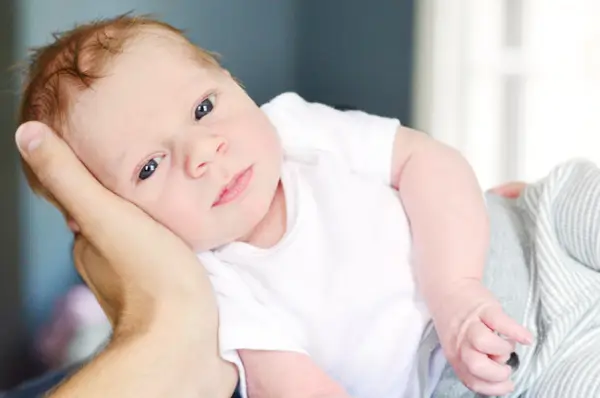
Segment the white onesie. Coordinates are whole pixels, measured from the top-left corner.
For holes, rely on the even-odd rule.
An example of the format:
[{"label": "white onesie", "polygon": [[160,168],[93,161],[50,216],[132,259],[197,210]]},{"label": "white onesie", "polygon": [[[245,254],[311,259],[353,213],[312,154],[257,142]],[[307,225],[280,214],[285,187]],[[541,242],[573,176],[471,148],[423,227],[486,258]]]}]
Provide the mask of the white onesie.
[{"label": "white onesie", "polygon": [[242,396],[246,397],[245,373],[236,349],[250,349],[292,351],[306,354],[354,398],[411,398],[419,396],[416,353],[423,330],[430,317],[416,291],[409,263],[411,244],[409,225],[397,192],[390,185],[393,143],[399,121],[355,111],[339,111],[325,105],[307,102],[294,93],[284,93],[261,107],[280,133],[286,158],[281,172],[288,215],[287,231],[281,241],[269,250],[238,242],[199,255],[209,274],[217,296],[220,318],[220,355],[239,366]]}]

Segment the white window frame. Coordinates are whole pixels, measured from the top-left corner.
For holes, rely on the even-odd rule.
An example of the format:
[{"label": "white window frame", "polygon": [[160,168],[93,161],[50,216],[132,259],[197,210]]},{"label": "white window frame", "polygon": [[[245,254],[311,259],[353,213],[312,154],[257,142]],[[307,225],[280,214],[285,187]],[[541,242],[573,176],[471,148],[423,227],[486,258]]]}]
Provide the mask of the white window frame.
[{"label": "white window frame", "polygon": [[[542,176],[556,163],[574,157],[582,156],[600,162],[600,111],[600,26],[596,21],[600,13],[600,3],[590,0],[419,0],[416,4],[416,32],[412,123],[415,128],[428,132],[434,137],[460,150],[473,165],[484,188],[513,179],[532,179]],[[524,33],[518,46],[510,46],[504,36],[505,32],[518,31],[519,25]],[[517,18],[506,18],[520,4],[520,26]],[[514,25],[506,28],[505,21]]]},{"label": "white window frame", "polygon": [[[518,112],[520,108],[516,106],[505,109],[503,90],[510,86],[510,79],[524,79],[527,73],[524,58],[518,49],[503,47],[502,30],[505,1],[493,0],[420,0],[417,4],[417,24],[415,54],[414,105],[412,119],[415,127],[430,133],[433,137],[460,150],[474,166],[482,185],[487,186],[518,177],[520,142],[517,138],[522,125]],[[508,104],[517,105],[512,100]]]}]

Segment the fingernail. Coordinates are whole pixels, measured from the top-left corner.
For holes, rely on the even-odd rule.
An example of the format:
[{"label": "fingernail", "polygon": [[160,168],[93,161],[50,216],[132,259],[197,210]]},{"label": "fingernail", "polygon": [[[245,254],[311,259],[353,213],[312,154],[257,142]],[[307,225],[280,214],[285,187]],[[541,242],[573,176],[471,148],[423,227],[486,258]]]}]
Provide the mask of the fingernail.
[{"label": "fingernail", "polygon": [[15,134],[15,139],[17,144],[19,148],[22,152],[29,153],[35,150],[41,143],[45,134],[45,129],[41,126],[37,124],[32,124],[28,123],[23,125],[19,126]]}]

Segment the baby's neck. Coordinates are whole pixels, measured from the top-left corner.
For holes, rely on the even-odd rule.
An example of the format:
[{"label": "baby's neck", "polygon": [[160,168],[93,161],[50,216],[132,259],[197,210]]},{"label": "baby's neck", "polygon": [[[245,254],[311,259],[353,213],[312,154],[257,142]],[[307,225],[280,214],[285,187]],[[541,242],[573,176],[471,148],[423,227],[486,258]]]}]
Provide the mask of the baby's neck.
[{"label": "baby's neck", "polygon": [[248,239],[248,243],[257,247],[266,249],[275,246],[283,237],[286,231],[287,219],[287,214],[285,197],[281,180],[278,185],[272,202],[266,215],[253,231]]}]

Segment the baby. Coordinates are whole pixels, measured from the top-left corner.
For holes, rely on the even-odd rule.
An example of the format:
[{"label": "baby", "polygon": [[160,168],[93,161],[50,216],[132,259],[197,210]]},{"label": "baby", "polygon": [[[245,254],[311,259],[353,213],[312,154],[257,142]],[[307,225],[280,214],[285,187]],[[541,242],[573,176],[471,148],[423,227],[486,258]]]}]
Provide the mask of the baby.
[{"label": "baby", "polygon": [[[529,278],[550,275],[560,247],[553,227],[541,228],[547,208],[556,208],[552,190],[566,170],[589,171],[588,163],[565,164],[546,180],[526,189],[522,199],[508,203],[482,194],[469,164],[456,151],[391,119],[354,111],[339,111],[286,92],[259,108],[211,54],[191,44],[178,30],[159,21],[140,17],[119,17],[78,26],[35,52],[24,91],[20,123],[34,119],[46,123],[65,139],[92,174],[106,187],[145,211],[188,243],[210,275],[220,309],[220,355],[238,366],[241,396],[294,396],[411,397],[518,394],[535,388],[561,344],[571,337],[576,324],[584,328],[593,323],[582,323],[582,311],[590,315],[594,295],[585,295],[588,304],[568,308],[579,316],[559,324],[562,330],[540,330],[539,318],[551,329],[555,320],[565,321],[565,308],[544,300],[547,286]],[[600,283],[591,269],[597,257],[572,273],[587,276],[586,282],[563,289],[562,294],[589,292]],[[524,247],[532,242],[550,250],[545,259],[529,262]],[[25,167],[31,188],[53,202],[52,198]],[[522,363],[515,374],[506,360],[516,350]],[[543,235],[527,234],[529,242],[519,238],[529,227]],[[502,308],[517,298],[511,316]],[[510,264],[502,264],[502,253],[511,253]],[[505,282],[503,277],[523,275],[519,280]],[[565,302],[581,303],[580,295]]]}]

